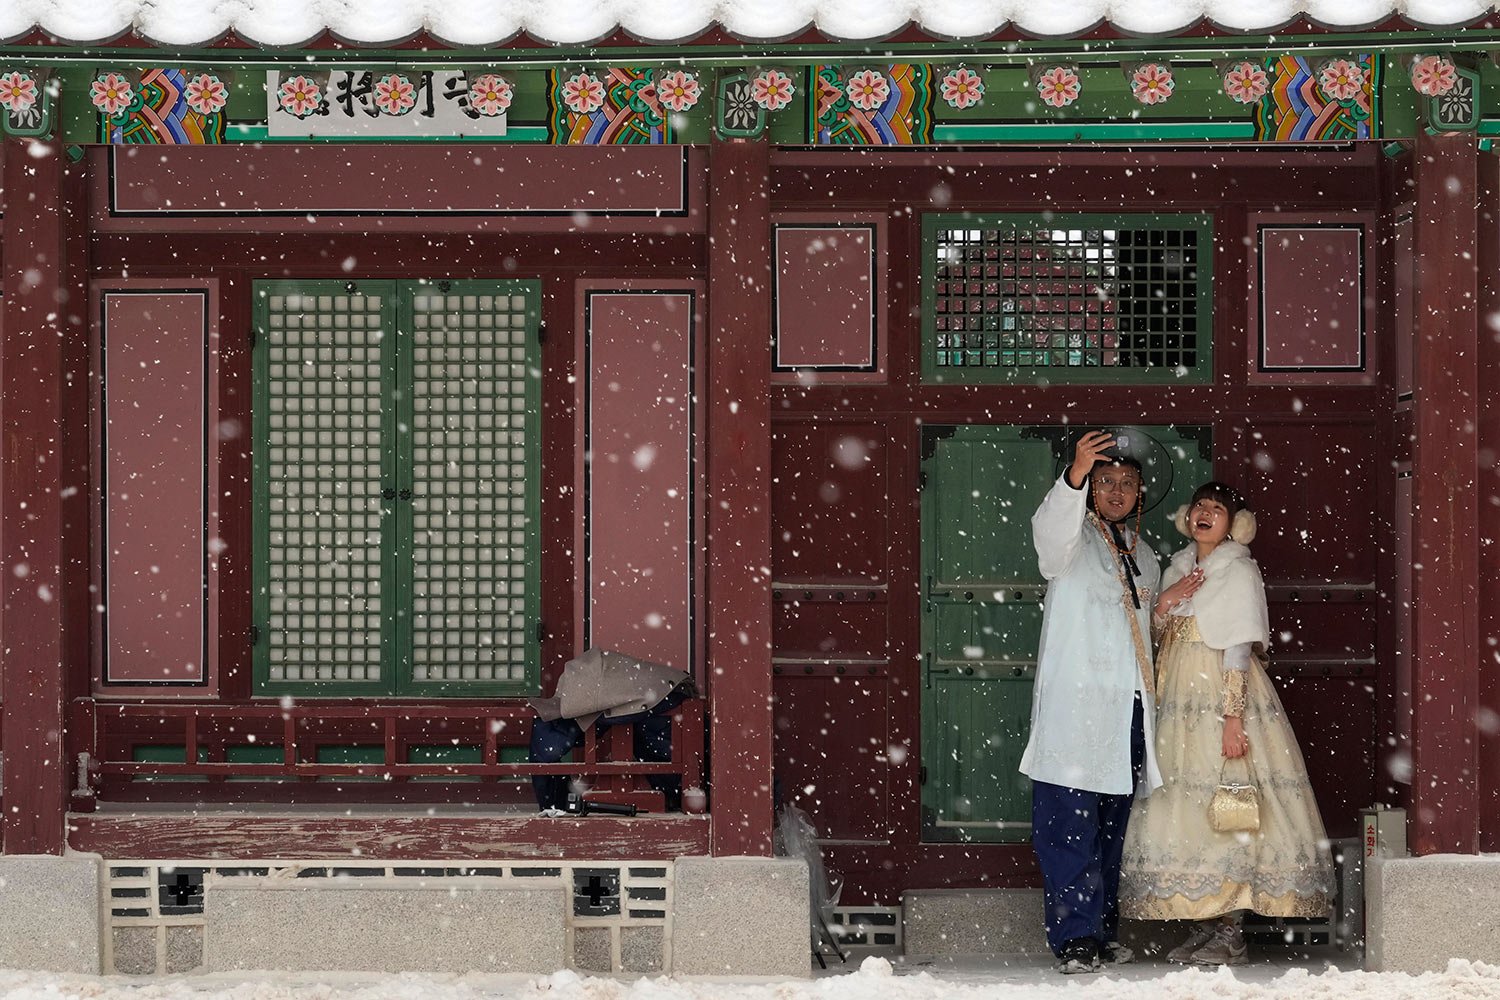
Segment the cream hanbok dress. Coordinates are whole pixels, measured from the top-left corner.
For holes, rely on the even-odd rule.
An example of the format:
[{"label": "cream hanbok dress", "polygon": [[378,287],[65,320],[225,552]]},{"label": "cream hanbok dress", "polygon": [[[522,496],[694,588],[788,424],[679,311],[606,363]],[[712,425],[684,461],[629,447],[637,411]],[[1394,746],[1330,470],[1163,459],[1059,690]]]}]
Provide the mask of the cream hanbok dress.
[{"label": "cream hanbok dress", "polygon": [[[1156,753],[1165,784],[1133,809],[1126,837],[1120,887],[1121,915],[1135,919],[1206,920],[1244,909],[1276,917],[1315,917],[1327,914],[1333,874],[1325,832],[1309,783],[1305,763],[1278,696],[1261,662],[1265,638],[1247,640],[1265,622],[1264,590],[1258,569],[1243,545],[1226,540],[1204,560],[1205,583],[1161,628],[1157,655]],[[1246,764],[1259,796],[1260,829],[1254,833],[1220,833],[1209,827],[1209,804],[1222,773],[1243,780]],[[1222,718],[1227,714],[1242,716],[1250,750],[1246,758],[1226,763],[1222,753]],[[1164,589],[1193,569],[1196,555],[1191,546],[1176,555],[1162,580]],[[1227,616],[1211,602],[1225,600],[1259,601],[1247,616],[1238,610]],[[1236,641],[1206,642],[1203,632]],[[1226,664],[1226,649],[1245,665]]]}]

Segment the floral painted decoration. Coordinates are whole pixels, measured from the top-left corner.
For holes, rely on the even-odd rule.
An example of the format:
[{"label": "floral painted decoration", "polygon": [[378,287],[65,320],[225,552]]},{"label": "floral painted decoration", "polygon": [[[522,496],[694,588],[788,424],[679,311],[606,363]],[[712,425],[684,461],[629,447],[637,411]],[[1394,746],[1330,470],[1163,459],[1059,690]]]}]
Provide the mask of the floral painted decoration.
[{"label": "floral painted decoration", "polygon": [[883,74],[873,70],[864,70],[853,75],[846,84],[846,92],[851,103],[856,107],[865,111],[872,111],[880,107],[889,98],[890,88],[888,82]]},{"label": "floral painted decoration", "polygon": [[1232,66],[1223,76],[1223,87],[1225,94],[1235,101],[1245,105],[1256,104],[1268,93],[1270,84],[1268,75],[1262,67],[1249,61],[1242,61]]},{"label": "floral painted decoration", "polygon": [[134,98],[134,92],[128,81],[121,74],[109,73],[100,76],[92,84],[90,90],[91,103],[100,112],[108,116],[115,116],[128,107]]},{"label": "floral painted decoration", "polygon": [[1351,100],[1363,89],[1365,82],[1365,71],[1356,63],[1347,59],[1336,59],[1325,66],[1319,74],[1319,85],[1325,94],[1337,101]]},{"label": "floral painted decoration", "polygon": [[278,92],[278,107],[300,119],[315,114],[323,104],[324,96],[321,87],[314,81],[304,76],[297,76],[281,83]]},{"label": "floral painted decoration", "polygon": [[416,105],[415,87],[404,75],[392,73],[380,79],[375,85],[375,104],[381,113],[392,116],[404,115]]},{"label": "floral painted decoration", "polygon": [[1074,104],[1081,92],[1081,81],[1076,70],[1067,66],[1055,66],[1044,71],[1037,79],[1036,88],[1043,102],[1055,108],[1062,108]]},{"label": "floral painted decoration", "polygon": [[985,86],[980,75],[966,68],[961,67],[947,73],[941,81],[940,90],[943,98],[950,107],[961,110],[978,104],[982,101],[985,90]]},{"label": "floral painted decoration", "polygon": [[482,116],[493,117],[501,115],[510,107],[513,97],[513,89],[511,84],[495,74],[485,74],[477,78],[469,85],[468,94],[469,107]]},{"label": "floral painted decoration", "polygon": [[1440,55],[1427,55],[1419,58],[1412,63],[1410,75],[1414,88],[1422,95],[1433,98],[1445,96],[1456,86],[1458,78],[1455,65],[1448,57]]},{"label": "floral painted decoration", "polygon": [[1163,103],[1171,97],[1175,84],[1171,70],[1165,65],[1158,63],[1146,63],[1136,68],[1131,75],[1132,94],[1139,103],[1150,106]]},{"label": "floral painted decoration", "polygon": [[562,86],[564,103],[574,114],[590,114],[602,106],[605,100],[605,92],[602,82],[587,73],[582,73],[567,80]]},{"label": "floral painted decoration", "polygon": [[215,114],[222,110],[227,104],[227,87],[216,76],[204,73],[193,77],[185,87],[185,98],[190,110],[204,116]]},{"label": "floral painted decoration", "polygon": [[39,95],[36,80],[27,74],[18,71],[0,75],[0,106],[5,108],[14,115],[19,116],[29,111],[37,102]]},{"label": "floral painted decoration", "polygon": [[761,72],[752,80],[752,98],[757,105],[767,111],[777,111],[789,105],[795,96],[795,89],[792,81],[786,74],[774,69]]},{"label": "floral painted decoration", "polygon": [[663,105],[672,111],[679,113],[687,111],[698,103],[701,95],[701,87],[694,75],[685,71],[678,70],[664,74],[657,82],[656,88],[658,98]]}]

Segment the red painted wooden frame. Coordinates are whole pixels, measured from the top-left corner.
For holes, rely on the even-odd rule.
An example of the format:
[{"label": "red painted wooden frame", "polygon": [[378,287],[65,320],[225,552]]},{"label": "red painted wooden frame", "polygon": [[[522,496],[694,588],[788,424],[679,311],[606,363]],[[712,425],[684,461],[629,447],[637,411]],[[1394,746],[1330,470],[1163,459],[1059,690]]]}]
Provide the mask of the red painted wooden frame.
[{"label": "red painted wooden frame", "polygon": [[777,348],[773,347],[771,382],[805,384],[809,379],[819,383],[880,383],[886,381],[887,349],[889,335],[888,312],[887,216],[883,213],[859,212],[776,212],[771,215],[773,268],[772,286],[775,302],[772,312],[773,338],[779,347],[783,300],[780,294],[781,267],[778,236],[782,230],[796,228],[820,230],[866,230],[870,238],[869,339],[871,356],[869,370],[847,370],[841,367],[801,366],[777,366]]},{"label": "red painted wooden frame", "polygon": [[[204,311],[202,319],[202,389],[201,414],[204,450],[201,519],[196,526],[201,532],[203,576],[203,605],[202,614],[204,659],[199,678],[160,684],[114,681],[108,675],[108,637],[104,615],[90,616],[92,684],[95,693],[140,696],[203,698],[217,693],[220,640],[219,604],[220,600],[219,555],[224,549],[214,542],[220,535],[221,453],[227,445],[219,432],[221,421],[219,363],[220,351],[218,282],[213,279],[170,280],[145,278],[95,281],[90,288],[91,341],[94,377],[90,381],[90,476],[92,557],[90,571],[99,602],[105,605],[112,552],[106,550],[106,529],[110,502],[103,495],[106,485],[108,400],[102,382],[110,368],[106,352],[104,309],[114,294],[142,295],[183,293],[202,297]],[[170,365],[171,356],[160,360]]]},{"label": "red painted wooden frame", "polygon": [[[1250,241],[1247,256],[1247,381],[1252,384],[1327,384],[1372,385],[1376,383],[1378,370],[1378,329],[1380,312],[1376,307],[1378,275],[1376,253],[1378,238],[1375,212],[1249,212],[1246,218],[1246,232]],[[1362,255],[1358,275],[1360,301],[1354,304],[1361,323],[1359,332],[1361,364],[1357,368],[1341,367],[1296,369],[1283,367],[1263,368],[1266,314],[1264,281],[1263,236],[1269,230],[1357,229],[1361,235]]]}]

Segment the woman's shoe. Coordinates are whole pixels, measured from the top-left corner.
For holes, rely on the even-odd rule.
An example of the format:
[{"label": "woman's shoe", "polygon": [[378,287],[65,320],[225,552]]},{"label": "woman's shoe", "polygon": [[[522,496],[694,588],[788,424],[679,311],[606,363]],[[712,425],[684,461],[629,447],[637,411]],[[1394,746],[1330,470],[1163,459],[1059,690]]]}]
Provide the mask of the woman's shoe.
[{"label": "woman's shoe", "polygon": [[1194,924],[1187,938],[1178,946],[1170,951],[1166,956],[1167,961],[1178,964],[1192,964],[1194,953],[1207,944],[1214,934],[1215,926],[1214,922],[1199,922]]},{"label": "woman's shoe", "polygon": [[1210,940],[1191,955],[1192,964],[1218,966],[1234,966],[1248,964],[1248,950],[1241,927],[1235,924],[1222,923],[1213,930]]}]

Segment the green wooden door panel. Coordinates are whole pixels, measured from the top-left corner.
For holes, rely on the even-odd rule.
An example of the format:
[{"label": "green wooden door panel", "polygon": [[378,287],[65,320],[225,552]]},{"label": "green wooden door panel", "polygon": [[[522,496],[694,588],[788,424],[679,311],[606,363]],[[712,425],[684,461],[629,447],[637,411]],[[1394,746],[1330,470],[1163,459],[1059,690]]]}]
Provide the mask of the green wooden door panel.
[{"label": "green wooden door panel", "polygon": [[[1061,426],[928,428],[922,471],[923,665],[922,744],[924,783],[922,791],[923,837],[930,841],[1019,841],[1030,836],[1030,783],[1017,771],[1027,738],[1045,591],[1031,538],[1030,518],[1061,471],[1078,431]],[[1148,543],[1163,558],[1182,544],[1169,515],[1211,471],[1206,428],[1123,428],[1142,456],[1153,492],[1141,526]]]}]

